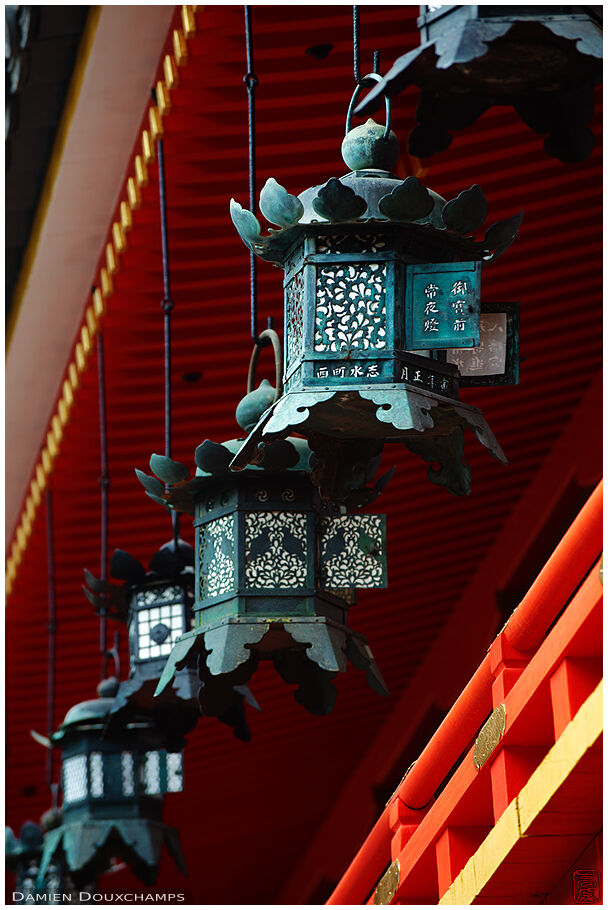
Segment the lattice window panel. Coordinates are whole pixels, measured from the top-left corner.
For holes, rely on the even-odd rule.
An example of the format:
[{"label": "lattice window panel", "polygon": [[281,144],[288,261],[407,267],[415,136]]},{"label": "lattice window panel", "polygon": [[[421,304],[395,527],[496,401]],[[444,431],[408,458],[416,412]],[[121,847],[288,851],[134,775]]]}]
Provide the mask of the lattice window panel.
[{"label": "lattice window panel", "polygon": [[181,792],[183,789],[183,766],[181,753],[167,753],[166,757],[167,779],[167,792]]},{"label": "lattice window panel", "polygon": [[160,762],[160,753],[156,751],[145,753],[144,772],[144,789],[147,795],[157,795],[161,793]]},{"label": "lattice window panel", "polygon": [[63,763],[63,783],[64,803],[76,802],[85,799],[87,795],[87,755],[78,755],[65,759]]},{"label": "lattice window panel", "polygon": [[126,751],[122,751],[121,756],[122,790],[124,796],[132,796],[135,792],[135,776],[134,757],[132,752]]},{"label": "lattice window panel", "polygon": [[102,797],[104,792],[103,754],[99,752],[92,752],[89,758],[90,782],[90,795],[97,798]]},{"label": "lattice window panel", "polygon": [[[178,637],[186,631],[184,627],[184,609],[182,599],[183,593],[181,588],[174,588],[180,598],[179,602],[167,602],[162,605],[136,611],[138,650],[138,658],[142,660],[167,656],[169,655]],[[169,630],[166,638],[160,642],[155,641],[152,634],[160,624]]]}]

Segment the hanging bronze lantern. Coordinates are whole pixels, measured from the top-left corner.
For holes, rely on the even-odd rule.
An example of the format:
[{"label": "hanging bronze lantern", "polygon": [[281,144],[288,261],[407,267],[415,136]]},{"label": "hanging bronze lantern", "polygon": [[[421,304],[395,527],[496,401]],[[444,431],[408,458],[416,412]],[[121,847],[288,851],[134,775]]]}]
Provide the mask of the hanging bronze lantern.
[{"label": "hanging bronze lantern", "polygon": [[472,373],[476,385],[518,381],[518,305],[499,304],[500,313],[488,312],[481,301],[481,265],[495,260],[515,240],[522,214],[490,226],[481,242],[470,236],[486,221],[487,203],[477,184],[448,202],[413,177],[401,180],[390,172],[399,157],[399,143],[390,129],[390,106],[388,100],[386,128],[371,121],[350,131],[351,117],[360,86],[351,100],[342,155],[351,172],[293,197],[271,177],[260,194],[260,210],[278,229],[263,237],[257,217],[232,200],[230,213],[242,239],[259,257],[284,267],[286,357],[283,395],[266,410],[230,464],[237,471],[252,463],[263,465],[264,445],[296,431],[306,436],[317,461],[312,475],[324,498],[342,502],[349,491],[335,482],[338,475],[365,471],[387,441],[401,441],[425,460],[441,466],[429,469],[429,479],[460,495],[470,492],[470,471],[463,459],[463,428],[469,427],[496,459],[507,460],[480,410],[459,400],[459,388]]},{"label": "hanging bronze lantern", "polygon": [[[140,562],[124,550],[116,549],[110,561],[110,576],[124,583],[119,585],[98,579],[85,569],[85,579],[89,588],[83,586],[84,593],[97,610],[127,624],[129,632],[130,676],[121,682],[110,712],[109,722],[121,724],[134,713],[153,712],[156,725],[162,729],[173,748],[182,749],[184,736],[194,728],[200,716],[198,693],[200,683],[195,660],[176,672],[171,686],[166,687],[162,699],[153,697],[166,662],[177,640],[192,628],[192,606],[194,595],[194,551],[188,543],[180,539],[164,544],[150,559],[148,572]],[[260,709],[247,687],[236,687],[232,700],[220,719],[232,727],[236,738],[249,741],[250,735],[243,704],[244,700]]]},{"label": "hanging bronze lantern", "polygon": [[[137,473],[150,495],[165,504],[193,515],[196,532],[194,627],[174,645],[158,688],[159,694],[171,681],[176,670],[198,654],[201,683],[200,697],[203,714],[220,714],[233,686],[247,683],[261,660],[271,660],[285,681],[298,684],[295,698],[312,713],[330,713],[336,694],[331,678],[346,667],[347,660],[366,672],[367,681],[383,695],[387,690],[365,639],[347,627],[347,612],[357,588],[386,586],[386,543],[384,515],[346,513],[345,507],[323,505],[311,481],[311,452],[305,440],[294,437],[268,445],[262,463],[235,475],[228,466],[243,440],[232,440],[219,444],[206,440],[195,450],[196,476],[187,480],[182,466],[156,455],[149,462],[157,477]],[[275,397],[275,391],[265,380],[255,392],[250,392],[237,408],[237,420],[247,431]],[[362,504],[373,500],[390,478],[390,471],[371,488],[362,476],[352,494]],[[278,336],[268,331],[262,334],[272,339],[278,351]],[[172,485],[169,478],[183,477]],[[378,469],[375,461],[369,477]]]},{"label": "hanging bronze lantern", "polygon": [[357,114],[372,114],[381,102],[381,94],[392,97],[413,83],[421,89],[415,127],[409,137],[409,150],[412,155],[426,157],[447,148],[451,142],[451,132],[472,125],[485,110],[494,105],[512,105],[526,124],[540,134],[548,134],[544,144],[547,153],[565,162],[578,162],[587,159],[594,146],[594,137],[587,125],[592,119],[594,106],[593,88],[602,80],[602,32],[603,14],[601,6],[582,6],[510,5],[506,6],[433,4],[420,6],[420,46],[398,58],[385,76],[357,108]]},{"label": "hanging bronze lantern", "polygon": [[164,794],[183,790],[182,752],[167,750],[167,740],[150,715],[140,716],[121,726],[113,725],[110,734],[108,724],[115,706],[118,682],[112,678],[103,681],[98,688],[98,698],[78,704],[69,710],[63,722],[47,745],[61,748],[63,802],[61,823],[46,834],[39,872],[39,882],[43,881],[52,862],[59,861],[64,864],[76,886],[80,888],[97,879],[109,868],[113,857],[121,855],[143,882],[154,883],[164,843],[183,874],[187,875],[177,832],[162,822]]}]

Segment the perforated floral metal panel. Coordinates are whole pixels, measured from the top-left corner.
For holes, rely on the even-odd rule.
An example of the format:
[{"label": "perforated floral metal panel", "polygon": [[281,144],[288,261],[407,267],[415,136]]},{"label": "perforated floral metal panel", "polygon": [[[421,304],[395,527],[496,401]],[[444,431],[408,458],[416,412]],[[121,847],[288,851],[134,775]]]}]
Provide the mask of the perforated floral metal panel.
[{"label": "perforated floral metal panel", "polygon": [[286,323],[285,339],[286,343],[286,372],[288,373],[293,363],[300,357],[302,350],[304,327],[304,272],[300,270],[287,285],[285,291]]},{"label": "perforated floral metal panel", "polygon": [[246,586],[251,589],[292,588],[305,588],[307,581],[307,518],[305,514],[277,511],[267,512],[247,512],[245,518],[245,578]]},{"label": "perforated floral metal panel", "polygon": [[380,234],[375,235],[373,234],[364,235],[356,234],[334,234],[336,235],[318,236],[316,243],[316,249],[318,253],[324,254],[347,253],[377,253],[385,251],[388,247],[387,241],[384,235]]},{"label": "perforated floral metal panel", "polygon": [[64,802],[68,803],[80,801],[85,799],[87,795],[87,755],[77,755],[65,759],[63,762],[63,784]]},{"label": "perforated floral metal panel", "polygon": [[199,570],[200,596],[207,598],[230,592],[235,589],[234,550],[234,518],[231,513],[211,521],[200,528],[199,537]]},{"label": "perforated floral metal panel", "polygon": [[334,264],[317,268],[314,348],[316,352],[335,352],[354,349],[363,350],[383,350],[386,346],[386,264],[378,262],[346,265]]},{"label": "perforated floral metal panel", "polygon": [[320,568],[322,585],[326,587],[359,587],[368,588],[385,587],[387,583],[386,562],[386,536],[385,517],[381,515],[347,515],[321,520],[320,543],[321,561]]}]

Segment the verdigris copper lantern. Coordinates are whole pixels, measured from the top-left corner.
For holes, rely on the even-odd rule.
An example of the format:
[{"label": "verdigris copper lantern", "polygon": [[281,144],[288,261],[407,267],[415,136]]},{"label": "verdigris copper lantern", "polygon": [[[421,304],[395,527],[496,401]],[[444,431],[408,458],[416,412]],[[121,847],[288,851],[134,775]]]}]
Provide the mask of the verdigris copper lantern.
[{"label": "verdigris copper lantern", "polygon": [[[459,400],[459,388],[472,368],[460,352],[481,350],[484,310],[481,298],[481,270],[509,247],[518,232],[522,213],[488,228],[482,241],[470,236],[486,221],[487,203],[477,184],[448,202],[413,177],[402,180],[390,172],[399,157],[399,144],[392,131],[371,121],[350,131],[351,116],[358,89],[350,105],[342,154],[351,173],[293,196],[271,178],[260,193],[260,211],[280,229],[263,236],[256,216],[231,200],[231,215],[243,240],[259,257],[284,267],[284,325],[286,352],[283,395],[266,410],[230,465],[235,471],[252,462],[263,466],[264,444],[295,432],[305,435],[317,461],[313,478],[325,498],[340,502],[344,496],[335,481],[337,471],[361,472],[387,441],[401,441],[427,461],[440,464],[428,472],[431,479],[459,495],[470,491],[470,472],[463,460],[463,429],[469,427],[485,447],[503,463],[507,460],[480,410]],[[514,307],[505,306],[505,320],[496,338],[503,354],[512,359],[502,372],[503,381],[517,381]],[[475,376],[478,384],[485,380],[481,360]]]},{"label": "verdigris copper lantern", "polygon": [[[156,723],[176,749],[182,748],[184,736],[193,729],[200,716],[198,693],[200,684],[195,660],[175,673],[171,686],[166,687],[162,699],[153,697],[166,662],[177,640],[192,627],[192,607],[194,596],[194,549],[186,542],[179,539],[167,542],[150,559],[148,572],[138,560],[124,550],[116,549],[110,561],[110,576],[123,582],[119,585],[98,579],[85,569],[85,578],[89,588],[83,586],[84,593],[94,606],[128,625],[130,671],[129,678],[121,682],[110,713],[111,722],[124,723],[124,719],[135,712],[153,712]],[[232,727],[237,738],[248,741],[250,737],[243,704],[243,698],[258,707],[248,689],[239,687],[234,693],[233,703],[220,719]]]},{"label": "verdigris copper lantern", "polygon": [[108,870],[112,857],[121,856],[143,882],[154,883],[164,844],[182,871],[186,872],[177,832],[162,822],[164,795],[183,790],[182,753],[168,750],[166,739],[150,716],[138,716],[118,729],[115,725],[109,733],[108,722],[114,707],[118,684],[115,679],[106,679],[98,687],[98,698],[78,704],[69,710],[63,722],[51,740],[51,745],[61,749],[61,779],[63,800],[61,824],[46,834],[39,872],[39,881],[43,882],[51,862],[63,861],[76,887],[83,887]]},{"label": "verdigris copper lantern", "polygon": [[471,125],[485,110],[494,105],[512,105],[526,124],[540,134],[547,134],[545,152],[566,162],[584,161],[593,149],[594,137],[587,125],[592,119],[594,106],[593,87],[602,81],[602,40],[603,12],[601,6],[494,5],[480,4],[462,5],[435,4],[420,6],[420,46],[398,58],[386,75],[361,103],[356,112],[371,114],[381,102],[382,93],[391,97],[413,84],[421,89],[415,127],[409,137],[410,154],[424,157],[447,148],[451,141],[451,132]]},{"label": "verdigris copper lantern", "polygon": [[[332,681],[335,674],[346,669],[347,660],[366,672],[367,681],[382,694],[387,690],[365,639],[347,627],[347,613],[358,587],[382,587],[386,585],[386,547],[384,515],[347,513],[344,507],[323,506],[311,481],[311,452],[305,440],[294,437],[268,445],[263,462],[235,476],[228,467],[242,440],[232,440],[219,444],[206,440],[195,450],[196,476],[165,488],[168,473],[177,469],[168,464],[166,475],[157,457],[153,462],[160,481],[140,473],[140,479],[159,500],[193,515],[196,537],[194,627],[176,642],[158,687],[160,694],[178,669],[198,653],[201,682],[200,702],[204,714],[218,715],[223,709],[233,686],[247,683],[261,660],[270,659],[285,681],[299,685],[294,697],[312,713],[329,713],[337,696]],[[237,419],[246,430],[276,396],[266,380],[237,408]],[[354,491],[360,502],[371,502],[389,479],[385,474],[372,489],[361,476]],[[371,477],[379,465],[372,465]]]}]

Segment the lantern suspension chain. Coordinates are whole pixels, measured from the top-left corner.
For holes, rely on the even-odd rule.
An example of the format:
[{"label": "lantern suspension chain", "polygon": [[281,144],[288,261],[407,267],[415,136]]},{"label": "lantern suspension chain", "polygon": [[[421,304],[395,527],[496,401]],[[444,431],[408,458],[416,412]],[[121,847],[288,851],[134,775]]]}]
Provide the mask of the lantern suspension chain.
[{"label": "lantern suspension chain", "polygon": [[[46,496],[46,526],[47,550],[48,602],[48,665],[47,688],[47,735],[50,740],[54,730],[55,675],[56,655],[56,632],[57,626],[56,617],[55,578],[53,524],[52,497],[51,490],[47,487]],[[55,799],[56,793],[53,782],[53,757],[54,751],[51,747],[47,750],[46,765],[46,781]]]},{"label": "lantern suspension chain", "polygon": [[[171,294],[167,217],[164,146],[163,138],[159,135],[157,142],[158,173],[163,280],[163,298],[161,305],[164,315],[164,379],[165,401],[164,409],[165,437],[165,456],[171,458],[172,429],[171,420],[171,398],[172,382],[171,359],[171,315],[174,305]],[[171,514],[172,522],[174,543],[177,551],[179,536],[179,513],[173,509]],[[154,104],[157,103],[156,89],[152,88],[151,92]]]},{"label": "lantern suspension chain", "polygon": [[354,79],[356,86],[362,82],[360,70],[360,34],[359,11],[359,6],[354,4],[353,9],[353,59]]},{"label": "lantern suspension chain", "polygon": [[[108,470],[107,451],[105,369],[103,335],[100,331],[97,336],[99,420],[100,456],[100,466],[101,470],[99,480],[101,495],[100,544],[100,579],[106,582],[107,574],[108,505],[108,493],[110,482]],[[100,652],[102,657],[101,680],[106,679],[108,657],[112,655],[107,648],[107,620],[106,609],[105,605],[100,608]]]},{"label": "lantern suspension chain", "polygon": [[[256,214],[256,142],[255,119],[255,91],[259,81],[254,69],[253,45],[250,6],[244,5],[246,51],[246,63],[247,71],[243,79],[248,95],[248,141],[249,163],[249,205],[251,213]],[[255,344],[262,347],[269,343],[264,334],[258,336],[257,325],[257,260],[255,254],[250,250],[250,295],[251,337]],[[268,317],[268,328],[272,328],[272,318]]]},{"label": "lantern suspension chain", "polygon": [[[365,78],[361,78],[360,63],[360,25],[359,6],[353,5],[353,62],[354,80],[356,85],[367,85]],[[378,74],[380,62],[380,56],[379,51],[375,51],[373,55],[373,73]]]}]

